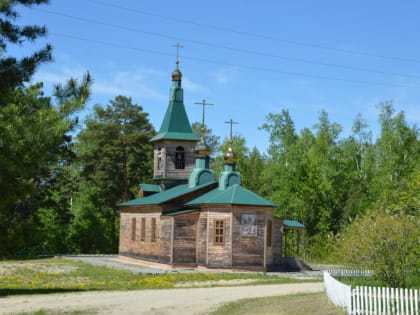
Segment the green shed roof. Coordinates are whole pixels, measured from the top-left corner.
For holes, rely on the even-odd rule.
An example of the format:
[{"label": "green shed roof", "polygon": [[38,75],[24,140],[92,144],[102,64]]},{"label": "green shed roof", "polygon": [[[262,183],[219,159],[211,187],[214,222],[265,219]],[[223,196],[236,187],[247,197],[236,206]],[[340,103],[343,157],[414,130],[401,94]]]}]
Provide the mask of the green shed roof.
[{"label": "green shed roof", "polygon": [[297,229],[304,228],[304,224],[301,223],[297,221],[293,220],[283,220],[283,226],[288,229]]},{"label": "green shed roof", "polygon": [[214,184],[216,182],[211,182],[195,187],[191,187],[187,184],[183,185],[179,185],[174,187],[160,192],[143,198],[139,198],[135,199],[119,204],[118,206],[132,206],[153,205],[157,205],[174,199],[195,191]]},{"label": "green shed roof", "polygon": [[152,192],[160,192],[161,190],[161,189],[160,185],[150,184],[146,184],[142,183],[141,185],[140,183],[140,187],[143,191]]},{"label": "green shed roof", "polygon": [[186,205],[209,204],[231,204],[248,205],[263,206],[274,207],[277,205],[272,202],[245,188],[237,184],[235,184],[224,190],[217,188],[187,203]]},{"label": "green shed roof", "polygon": [[163,139],[180,140],[185,140],[198,141],[199,137],[195,135],[192,131],[192,129],[187,116],[184,105],[182,101],[170,101],[165,116],[158,134],[150,140],[155,141]]}]

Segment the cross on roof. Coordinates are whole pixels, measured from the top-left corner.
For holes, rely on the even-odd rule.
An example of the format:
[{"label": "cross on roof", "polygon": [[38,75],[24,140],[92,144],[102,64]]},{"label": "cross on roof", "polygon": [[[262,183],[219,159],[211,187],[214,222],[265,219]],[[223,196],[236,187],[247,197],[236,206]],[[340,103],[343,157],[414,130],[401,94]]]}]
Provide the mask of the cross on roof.
[{"label": "cross on roof", "polygon": [[202,124],[201,131],[203,135],[204,138],[205,128],[205,106],[210,106],[215,105],[211,103],[207,103],[204,98],[202,102],[197,102],[193,104],[202,105],[203,107],[202,120]]},{"label": "cross on roof", "polygon": [[230,121],[225,121],[225,123],[230,124],[230,142],[232,145],[233,141],[233,124],[238,124],[238,122],[233,121],[233,119],[228,120]]},{"label": "cross on roof", "polygon": [[179,44],[181,43],[177,43],[174,45],[172,45],[172,47],[176,47],[176,62],[177,68],[178,70],[179,60],[179,48],[183,48],[185,47]]}]

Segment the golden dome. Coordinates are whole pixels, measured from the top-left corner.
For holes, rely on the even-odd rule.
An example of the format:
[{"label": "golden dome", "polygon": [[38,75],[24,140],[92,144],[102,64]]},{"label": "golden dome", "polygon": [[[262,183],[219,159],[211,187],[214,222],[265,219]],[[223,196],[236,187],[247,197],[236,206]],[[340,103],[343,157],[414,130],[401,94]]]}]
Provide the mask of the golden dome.
[{"label": "golden dome", "polygon": [[236,162],[236,156],[231,147],[230,146],[224,157],[225,162],[229,164],[235,164]]},{"label": "golden dome", "polygon": [[210,154],[210,148],[207,144],[202,138],[196,145],[194,150],[197,157],[208,157]]},{"label": "golden dome", "polygon": [[182,73],[181,72],[178,68],[176,69],[172,72],[172,80],[175,81],[181,81],[182,77]]}]

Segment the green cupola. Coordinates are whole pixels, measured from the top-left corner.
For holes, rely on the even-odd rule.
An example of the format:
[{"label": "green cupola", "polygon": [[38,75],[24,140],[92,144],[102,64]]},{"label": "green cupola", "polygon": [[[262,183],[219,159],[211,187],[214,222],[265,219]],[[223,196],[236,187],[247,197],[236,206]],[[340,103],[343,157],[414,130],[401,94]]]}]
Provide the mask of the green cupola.
[{"label": "green cupola", "polygon": [[182,74],[179,68],[179,62],[177,59],[176,68],[172,73],[172,83],[169,96],[169,104],[158,134],[150,140],[153,142],[163,139],[197,141],[201,139],[193,133],[185,108],[183,101],[183,89],[181,85],[182,79]]},{"label": "green cupola", "polygon": [[201,139],[193,133],[185,108],[183,100],[182,74],[179,68],[179,61],[177,55],[176,68],[172,73],[172,82],[169,95],[169,103],[158,134],[151,139],[154,146],[154,180],[159,185],[161,190],[164,190],[180,184],[186,184],[188,181],[188,176],[190,172],[194,167],[194,150],[196,143]]}]

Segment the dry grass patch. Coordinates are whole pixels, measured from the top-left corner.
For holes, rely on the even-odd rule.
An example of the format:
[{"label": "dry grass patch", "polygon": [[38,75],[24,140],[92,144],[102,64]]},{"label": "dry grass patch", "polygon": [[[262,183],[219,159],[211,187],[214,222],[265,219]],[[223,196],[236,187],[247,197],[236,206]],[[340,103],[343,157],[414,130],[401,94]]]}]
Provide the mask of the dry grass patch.
[{"label": "dry grass patch", "polygon": [[22,261],[4,262],[0,263],[0,276],[9,276],[14,274],[23,273],[31,273],[35,272],[38,273],[53,274],[57,274],[70,273],[78,270],[78,266],[70,265],[58,260],[54,262],[32,261]]},{"label": "dry grass patch", "polygon": [[340,308],[336,308],[327,298],[324,293],[312,293],[310,294],[304,294],[284,296],[261,298],[244,299],[234,302],[228,303],[217,309],[210,314],[214,315],[253,315],[257,314],[272,315],[342,315],[346,314]]}]

